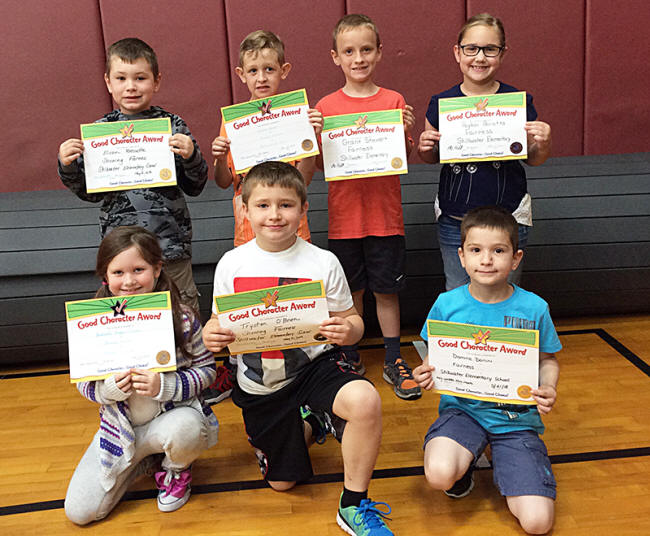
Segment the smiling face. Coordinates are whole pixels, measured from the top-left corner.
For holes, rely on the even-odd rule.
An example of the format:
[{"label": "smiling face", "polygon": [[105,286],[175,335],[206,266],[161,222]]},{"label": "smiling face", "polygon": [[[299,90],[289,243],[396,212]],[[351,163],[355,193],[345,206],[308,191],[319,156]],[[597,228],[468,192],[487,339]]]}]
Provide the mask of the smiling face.
[{"label": "smiling face", "polygon": [[154,94],[159,91],[161,74],[155,79],[150,65],[144,57],[138,58],[131,64],[114,55],[110,63],[111,67],[109,74],[104,75],[107,88],[121,112],[128,115],[132,115],[143,111],[149,108]]},{"label": "smiling face", "polygon": [[142,256],[139,249],[134,245],[124,250],[114,257],[108,265],[105,277],[107,284],[112,295],[116,296],[147,293],[152,292],[155,288],[157,279],[160,275],[161,271],[161,265],[154,266],[148,263]]},{"label": "smiling face", "polygon": [[308,202],[302,204],[298,195],[293,188],[282,187],[277,185],[269,186],[259,184],[254,187],[244,207],[245,215],[249,219],[252,228],[256,235],[257,245],[265,251],[278,252],[289,248],[295,243],[297,230],[301,219],[308,207]]},{"label": "smiling face", "polygon": [[251,99],[255,99],[277,95],[281,81],[286,78],[291,68],[289,63],[280,64],[277,52],[269,48],[265,48],[258,51],[248,51],[243,56],[242,65],[235,69],[237,74],[242,82],[245,83],[251,94]]},{"label": "smiling face", "polygon": [[331,53],[334,63],[342,69],[348,83],[357,84],[372,83],[374,73],[377,63],[381,60],[382,52],[382,46],[377,44],[377,36],[373,30],[367,26],[356,26],[340,32],[336,38],[336,50],[332,50]]},{"label": "smiling face", "polygon": [[497,289],[504,288],[508,285],[507,279],[511,271],[515,270],[519,264],[523,255],[522,250],[514,251],[509,234],[503,229],[476,226],[469,229],[462,247],[458,251],[461,263],[469,275],[472,285],[490,287]]},{"label": "smiling face", "polygon": [[[496,74],[501,64],[505,50],[495,57],[486,57],[482,50],[475,56],[466,56],[458,45],[454,45],[454,54],[464,78],[463,85],[472,92],[478,94],[482,92],[489,93],[494,90],[494,83]],[[466,30],[459,45],[475,45],[482,47],[490,45],[499,47],[503,45],[500,33],[496,28],[480,24],[471,27]]]}]

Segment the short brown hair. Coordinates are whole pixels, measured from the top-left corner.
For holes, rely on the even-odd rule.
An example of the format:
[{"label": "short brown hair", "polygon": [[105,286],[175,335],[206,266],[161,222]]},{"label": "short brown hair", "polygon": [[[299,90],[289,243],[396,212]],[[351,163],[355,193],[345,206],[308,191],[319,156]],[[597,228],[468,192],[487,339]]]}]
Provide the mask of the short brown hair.
[{"label": "short brown hair", "polygon": [[469,28],[480,25],[486,26],[497,30],[501,38],[500,46],[504,47],[506,44],[506,39],[504,27],[500,19],[488,13],[480,13],[469,18],[465,23],[461,29],[458,36],[458,45],[460,45],[465,33]]},{"label": "short brown hair", "polygon": [[332,50],[337,51],[337,38],[339,34],[349,29],[364,26],[369,28],[375,33],[376,39],[376,45],[378,48],[381,44],[380,38],[377,27],[370,17],[363,14],[348,14],[341,18],[337,23],[333,31],[332,38],[333,36],[333,43]]},{"label": "short brown hair", "polygon": [[138,38],[124,38],[114,43],[107,49],[106,58],[106,63],[105,72],[107,76],[110,75],[111,62],[113,57],[117,57],[128,63],[132,63],[140,58],[144,58],[148,63],[155,79],[158,79],[159,73],[159,69],[157,57],[153,49],[146,43]]},{"label": "short brown hair", "polygon": [[513,250],[513,254],[517,252],[518,248],[518,224],[513,215],[502,207],[496,206],[485,206],[472,209],[464,217],[461,224],[461,248],[463,247],[469,230],[474,227],[480,227],[494,229],[503,231],[508,234]]},{"label": "short brown hair", "polygon": [[243,63],[245,54],[251,52],[259,52],[264,49],[270,49],[276,52],[279,64],[282,65],[285,63],[285,56],[284,45],[282,41],[277,35],[270,31],[266,30],[257,30],[247,35],[241,43],[239,50],[239,67],[243,67]]},{"label": "short brown hair", "polygon": [[242,187],[242,200],[244,204],[247,204],[254,187],[258,185],[269,186],[278,186],[293,189],[299,197],[302,206],[307,200],[307,194],[306,187],[303,176],[298,169],[288,163],[277,161],[269,161],[257,165],[250,169],[243,182]]}]

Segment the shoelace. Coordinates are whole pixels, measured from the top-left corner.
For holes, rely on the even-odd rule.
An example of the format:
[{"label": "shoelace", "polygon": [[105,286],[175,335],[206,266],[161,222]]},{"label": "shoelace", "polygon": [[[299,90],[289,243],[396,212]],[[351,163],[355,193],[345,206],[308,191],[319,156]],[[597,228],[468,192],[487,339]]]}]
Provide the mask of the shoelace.
[{"label": "shoelace", "polygon": [[398,361],[400,362],[396,362],[399,371],[399,375],[405,377],[409,377],[412,373],[410,367],[402,360]]},{"label": "shoelace", "polygon": [[[363,499],[355,515],[353,521],[356,526],[360,526],[364,524],[369,528],[380,528],[385,525],[383,519],[390,519],[388,516],[392,510],[388,504],[384,502],[375,502],[368,499]],[[382,505],[386,507],[388,511],[383,511],[377,508],[376,505]]]},{"label": "shoelace", "polygon": [[155,474],[155,480],[159,490],[164,490],[165,492],[164,496],[168,496],[170,494],[177,496],[181,489],[185,494],[185,489],[190,483],[192,479],[191,471],[185,470],[180,473],[176,473],[173,471],[169,470],[167,471],[162,471]]}]

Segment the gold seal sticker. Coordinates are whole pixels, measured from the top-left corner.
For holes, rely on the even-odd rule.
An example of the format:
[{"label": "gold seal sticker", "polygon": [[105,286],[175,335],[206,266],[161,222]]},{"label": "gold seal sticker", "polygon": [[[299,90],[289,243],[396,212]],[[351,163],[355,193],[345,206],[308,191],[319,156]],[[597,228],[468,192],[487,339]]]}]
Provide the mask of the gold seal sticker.
[{"label": "gold seal sticker", "polygon": [[165,168],[161,169],[159,174],[161,179],[164,180],[170,180],[172,177],[172,173],[170,169],[168,168]]},{"label": "gold seal sticker", "polygon": [[401,158],[397,157],[396,157],[391,160],[391,165],[394,169],[398,169],[401,167],[403,163]]},{"label": "gold seal sticker", "polygon": [[527,385],[522,385],[517,388],[517,393],[520,398],[526,399],[531,397],[531,387]]},{"label": "gold seal sticker", "polygon": [[169,352],[165,351],[160,351],[156,356],[156,360],[159,364],[164,365],[170,362],[170,356]]},{"label": "gold seal sticker", "polygon": [[327,337],[326,337],[319,332],[312,337],[317,341],[326,341],[327,339]]},{"label": "gold seal sticker", "polygon": [[310,151],[313,147],[313,142],[309,139],[304,139],[301,145],[302,149],[306,151]]}]

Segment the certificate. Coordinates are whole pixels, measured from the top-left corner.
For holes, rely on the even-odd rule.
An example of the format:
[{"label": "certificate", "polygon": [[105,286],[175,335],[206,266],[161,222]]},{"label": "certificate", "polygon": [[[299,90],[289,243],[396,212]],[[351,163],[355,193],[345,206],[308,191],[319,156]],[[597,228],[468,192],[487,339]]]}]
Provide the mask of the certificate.
[{"label": "certificate", "polygon": [[439,145],[440,163],[448,163],[470,161],[483,161],[523,159],[527,158],[527,134],[524,128],[526,121],[526,92],[514,92],[499,94],[439,99],[439,130],[441,134]]},{"label": "certificate", "polygon": [[168,186],[176,185],[176,177],[174,155],[169,146],[169,139],[171,135],[171,126],[169,118],[94,123],[81,125],[81,137],[84,143],[84,161],[87,193]]},{"label": "certificate", "polygon": [[66,313],[71,382],[105,379],[113,374],[133,368],[146,369],[162,372],[176,369],[176,352],[170,295],[169,291],[163,292],[65,302]]},{"label": "certificate", "polygon": [[237,173],[244,173],[256,164],[272,160],[287,162],[301,159],[319,154],[314,130],[309,121],[308,112],[309,107],[305,90],[301,89],[259,100],[255,100],[221,108],[222,119],[227,135],[231,142],[230,147],[234,165]]},{"label": "certificate", "polygon": [[247,353],[276,350],[322,344],[328,341],[319,331],[320,324],[329,317],[328,309],[322,280],[291,284],[214,297],[219,322],[222,327],[232,330],[236,336],[236,340],[228,346],[231,354]]},{"label": "certificate", "polygon": [[408,172],[402,109],[390,110],[332,116],[325,117],[321,137],[325,180],[330,181],[389,175],[404,174]]},{"label": "certificate", "polygon": [[538,387],[539,359],[539,332],[535,330],[501,328],[428,320],[427,324],[429,364],[435,366],[434,377],[436,391],[442,394],[493,402],[536,405],[530,390]]}]

